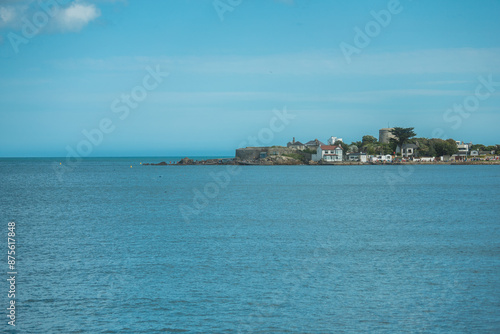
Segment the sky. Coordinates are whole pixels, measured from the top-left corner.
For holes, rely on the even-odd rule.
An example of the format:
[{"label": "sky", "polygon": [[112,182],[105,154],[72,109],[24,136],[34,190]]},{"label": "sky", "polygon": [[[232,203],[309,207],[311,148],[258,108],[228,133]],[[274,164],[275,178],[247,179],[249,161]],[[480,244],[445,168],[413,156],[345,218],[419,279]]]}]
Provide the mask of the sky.
[{"label": "sky", "polygon": [[418,137],[452,139],[489,145],[500,143],[500,0],[357,0],[169,0],[88,1],[72,0],[0,0],[0,157],[129,156],[232,156],[237,147],[285,145],[294,138],[304,143],[315,138],[325,142],[330,136],[341,137],[346,142],[358,141],[365,135],[378,136],[379,129],[389,127],[414,127]]}]

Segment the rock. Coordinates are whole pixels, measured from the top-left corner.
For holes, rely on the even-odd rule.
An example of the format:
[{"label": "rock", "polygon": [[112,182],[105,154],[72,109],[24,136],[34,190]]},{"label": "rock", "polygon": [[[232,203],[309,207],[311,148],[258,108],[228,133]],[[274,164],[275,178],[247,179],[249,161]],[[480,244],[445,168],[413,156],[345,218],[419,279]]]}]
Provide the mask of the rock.
[{"label": "rock", "polygon": [[194,160],[190,159],[186,157],[186,158],[181,159],[178,163],[180,165],[192,165],[194,164]]}]

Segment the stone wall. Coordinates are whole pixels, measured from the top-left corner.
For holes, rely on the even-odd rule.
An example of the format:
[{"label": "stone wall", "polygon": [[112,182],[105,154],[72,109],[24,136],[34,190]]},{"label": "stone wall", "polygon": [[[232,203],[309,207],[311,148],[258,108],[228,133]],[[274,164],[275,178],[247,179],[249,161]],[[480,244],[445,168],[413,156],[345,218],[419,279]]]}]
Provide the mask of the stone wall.
[{"label": "stone wall", "polygon": [[282,147],[248,147],[246,148],[241,148],[236,150],[236,157],[237,159],[250,161],[259,159],[261,153],[265,153],[269,156],[277,155],[296,154],[300,154],[305,157],[307,161],[311,160],[311,154],[301,152],[297,150],[292,148]]}]

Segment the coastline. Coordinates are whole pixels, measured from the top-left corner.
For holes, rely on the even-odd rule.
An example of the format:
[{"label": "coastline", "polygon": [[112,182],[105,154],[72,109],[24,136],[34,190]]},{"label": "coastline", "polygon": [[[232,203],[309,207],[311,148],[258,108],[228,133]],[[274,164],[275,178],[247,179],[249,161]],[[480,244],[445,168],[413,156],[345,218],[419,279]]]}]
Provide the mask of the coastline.
[{"label": "coastline", "polygon": [[212,159],[196,161],[188,158],[185,158],[176,163],[168,163],[164,162],[156,163],[143,163],[144,166],[202,166],[225,165],[254,166],[360,166],[375,165],[379,166],[388,165],[386,166],[395,165],[500,165],[500,160],[478,161],[451,161],[417,162],[413,161],[403,162],[351,162],[347,161],[324,163],[306,163],[293,159],[286,159],[273,161],[265,160],[248,161],[235,159]]}]

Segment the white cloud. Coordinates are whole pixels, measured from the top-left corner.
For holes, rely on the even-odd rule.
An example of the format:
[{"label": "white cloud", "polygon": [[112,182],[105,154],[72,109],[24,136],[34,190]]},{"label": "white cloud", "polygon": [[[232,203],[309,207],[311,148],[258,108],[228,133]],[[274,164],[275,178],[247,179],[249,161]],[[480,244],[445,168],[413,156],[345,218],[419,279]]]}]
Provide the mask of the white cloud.
[{"label": "white cloud", "polygon": [[[59,1],[59,5],[46,7],[40,5],[37,1],[31,0],[20,0],[16,1],[6,0],[0,0],[0,29],[7,29],[21,30],[23,25],[26,21],[33,23],[35,15],[39,18],[44,16],[49,17],[46,23],[40,26],[40,33],[47,32],[77,32],[101,15],[101,11],[93,4],[89,4],[79,0],[71,1]],[[68,2],[67,6],[60,5]]]},{"label": "white cloud", "polygon": [[8,24],[14,20],[15,16],[15,11],[13,7],[0,7],[0,22],[3,24]]},{"label": "white cloud", "polygon": [[56,14],[55,19],[57,20],[59,28],[63,31],[71,31],[75,32],[79,31],[90,22],[92,21],[101,15],[100,11],[95,5],[91,4],[80,3],[74,2],[69,7],[62,9]]},{"label": "white cloud", "polygon": [[19,28],[21,25],[21,20],[24,15],[28,11],[29,7],[28,3],[21,2],[15,6],[0,6],[0,28],[4,27]]}]

